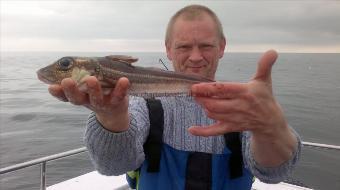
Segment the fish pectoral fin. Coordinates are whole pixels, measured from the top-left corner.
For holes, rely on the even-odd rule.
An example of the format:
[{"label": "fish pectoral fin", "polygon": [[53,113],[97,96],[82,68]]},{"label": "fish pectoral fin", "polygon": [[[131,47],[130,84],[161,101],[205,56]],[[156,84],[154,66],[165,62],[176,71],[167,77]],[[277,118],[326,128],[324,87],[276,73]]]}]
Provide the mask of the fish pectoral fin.
[{"label": "fish pectoral fin", "polygon": [[71,78],[74,80],[78,83],[82,83],[84,78],[87,76],[90,76],[90,72],[86,71],[88,70],[82,69],[77,68],[79,67],[74,67],[74,70],[73,68]]},{"label": "fish pectoral fin", "polygon": [[131,64],[139,60],[137,59],[139,58],[135,58],[131,56],[123,55],[110,55],[105,57],[107,58],[114,61],[118,61],[126,63]]}]

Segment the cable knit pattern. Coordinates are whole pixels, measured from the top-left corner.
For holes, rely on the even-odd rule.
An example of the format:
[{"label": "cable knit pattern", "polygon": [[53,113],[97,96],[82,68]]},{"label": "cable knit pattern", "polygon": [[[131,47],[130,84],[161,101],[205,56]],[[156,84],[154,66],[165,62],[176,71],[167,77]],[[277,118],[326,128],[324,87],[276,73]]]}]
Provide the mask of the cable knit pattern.
[{"label": "cable knit pattern", "polygon": [[[138,168],[144,160],[143,145],[148,135],[150,122],[149,123],[148,111],[145,100],[137,97],[130,97],[129,106],[129,111],[130,127],[127,131],[119,133],[113,133],[103,128],[96,118],[94,113],[90,114],[87,125],[87,129],[85,133],[85,142],[95,167],[100,173],[107,175],[119,175]],[[187,151],[194,151],[219,154],[223,151],[225,145],[223,136],[207,137],[200,137],[191,135],[187,130],[190,126],[197,125],[209,125],[215,122],[208,118],[201,107],[194,101],[192,97],[160,97],[164,111],[164,125],[163,142],[176,149]],[[252,172],[256,177],[265,182],[270,183],[276,183],[282,180],[291,173],[292,169],[299,157],[301,150],[301,139],[299,138],[299,145],[291,160],[284,163],[280,167],[271,168],[263,167],[256,163],[250,151],[250,132],[242,132],[242,149],[244,157],[244,163]]]}]

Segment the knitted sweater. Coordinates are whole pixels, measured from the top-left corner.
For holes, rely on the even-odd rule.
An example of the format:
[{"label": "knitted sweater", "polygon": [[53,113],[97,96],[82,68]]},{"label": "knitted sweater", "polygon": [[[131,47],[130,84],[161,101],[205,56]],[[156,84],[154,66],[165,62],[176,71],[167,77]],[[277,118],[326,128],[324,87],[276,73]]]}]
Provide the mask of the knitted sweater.
[{"label": "knitted sweater", "polygon": [[[148,111],[145,100],[137,97],[130,97],[129,102],[129,124],[130,126],[128,130],[120,133],[114,133],[107,130],[97,121],[94,113],[90,114],[87,124],[87,128],[85,134],[85,143],[87,147],[92,161],[96,170],[105,175],[120,175],[139,168],[143,162],[145,158],[143,150],[143,145],[147,138],[150,126]],[[213,124],[215,121],[207,117],[204,111],[195,101],[192,97],[162,97],[160,98],[164,111],[164,123],[163,142],[172,147],[179,150],[221,154],[226,145],[222,136],[203,137],[191,135],[187,130],[190,126],[197,125],[206,125]],[[298,139],[298,146],[291,159],[277,167],[264,167],[258,164],[254,159],[250,149],[250,142],[251,132],[242,132],[242,150],[245,166],[260,180],[267,183],[277,183],[283,180],[291,173],[293,168],[296,164],[301,151],[301,140],[294,130],[294,132]]]}]

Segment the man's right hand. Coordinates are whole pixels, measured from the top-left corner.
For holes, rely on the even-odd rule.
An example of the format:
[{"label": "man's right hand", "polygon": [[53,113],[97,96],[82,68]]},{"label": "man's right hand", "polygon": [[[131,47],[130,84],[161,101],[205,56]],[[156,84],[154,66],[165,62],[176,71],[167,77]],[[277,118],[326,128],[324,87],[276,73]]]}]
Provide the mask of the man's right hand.
[{"label": "man's right hand", "polygon": [[99,81],[94,76],[90,76],[83,79],[83,84],[78,87],[75,81],[70,78],[67,78],[62,81],[60,85],[53,85],[49,86],[49,91],[51,95],[57,98],[62,101],[71,103],[75,105],[82,105],[86,107],[95,112],[98,120],[105,128],[113,132],[120,132],[125,131],[129,128],[128,107],[128,100],[127,91],[130,85],[127,78],[120,78],[117,83],[114,89],[108,95],[104,95],[103,90],[100,85]]}]

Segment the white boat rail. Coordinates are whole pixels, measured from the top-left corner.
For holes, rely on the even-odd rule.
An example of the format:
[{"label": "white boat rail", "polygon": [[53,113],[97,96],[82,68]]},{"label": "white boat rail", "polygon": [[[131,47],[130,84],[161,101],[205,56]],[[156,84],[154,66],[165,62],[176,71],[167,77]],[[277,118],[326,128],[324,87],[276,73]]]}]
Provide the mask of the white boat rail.
[{"label": "white boat rail", "polygon": [[87,151],[86,147],[82,147],[82,148],[75,149],[68,151],[47,156],[21,163],[2,168],[0,170],[0,175],[3,174],[18,170],[32,166],[39,165],[40,165],[40,189],[42,190],[46,190],[46,163],[50,161],[56,160],[62,158],[78,154],[83,153]]},{"label": "white boat rail", "polygon": [[304,146],[308,146],[312,147],[317,148],[327,149],[340,150],[340,146],[327,144],[316,143],[310,142],[302,142],[302,143]]},{"label": "white boat rail", "polygon": [[[83,153],[88,151],[87,150],[86,147],[75,149],[56,154],[51,155],[44,157],[17,164],[6,167],[0,169],[0,175],[15,171],[32,166],[39,165],[40,165],[40,190],[46,190],[46,163],[55,160]],[[315,148],[328,149],[336,150],[340,150],[340,146],[327,144],[323,144],[310,142],[302,142],[303,145]],[[122,187],[117,189],[126,189],[127,185],[123,185]]]}]

